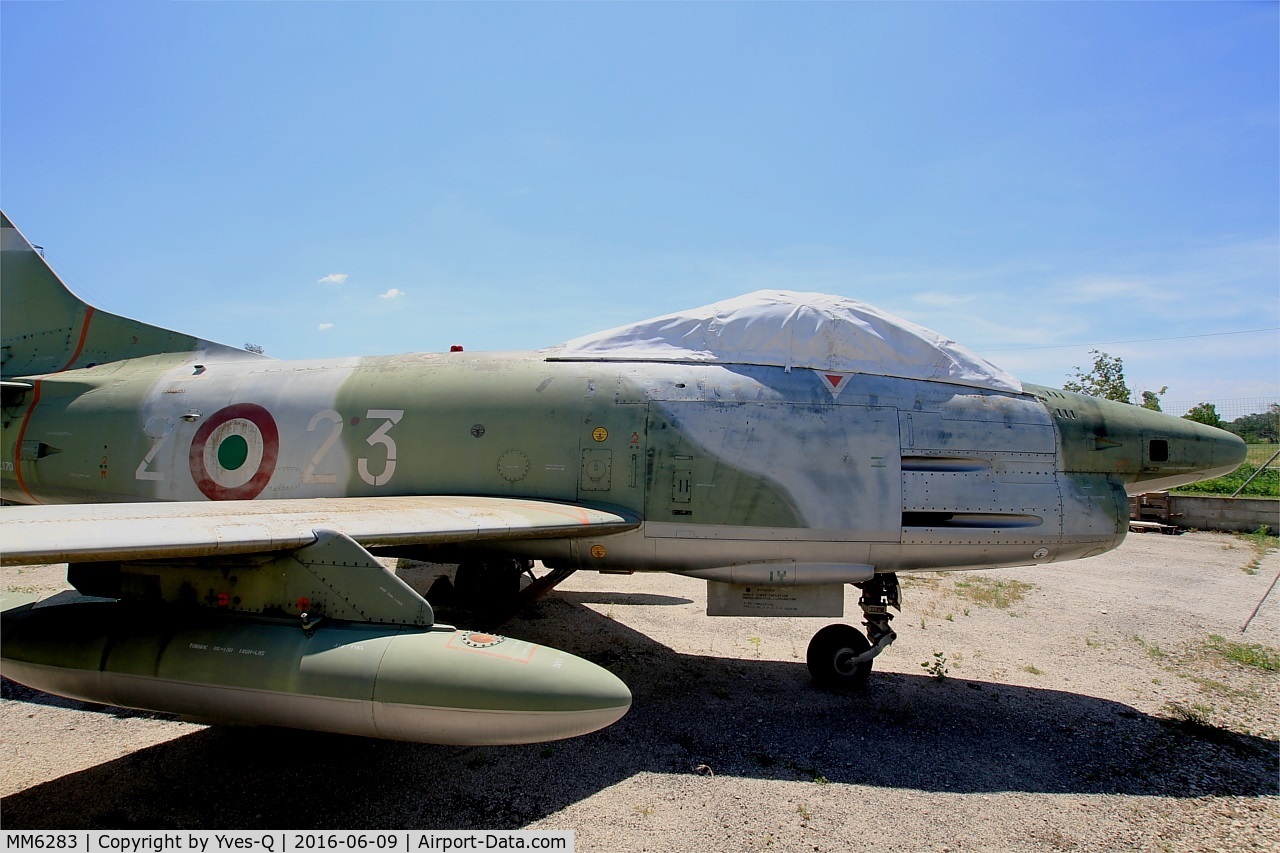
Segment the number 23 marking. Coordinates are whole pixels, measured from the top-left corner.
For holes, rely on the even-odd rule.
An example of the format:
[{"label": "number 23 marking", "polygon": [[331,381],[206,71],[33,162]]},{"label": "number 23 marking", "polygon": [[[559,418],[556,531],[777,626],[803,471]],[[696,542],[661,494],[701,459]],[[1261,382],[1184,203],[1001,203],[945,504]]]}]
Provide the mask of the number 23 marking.
[{"label": "number 23 marking", "polygon": [[385,485],[394,473],[396,465],[396,443],[387,433],[403,416],[403,410],[370,409],[366,416],[371,419],[384,419],[384,423],[365,440],[370,445],[383,444],[386,448],[386,462],[383,472],[376,476],[369,472],[367,458],[362,457],[357,460],[357,471],[362,480],[372,486]]},{"label": "number 23 marking", "polygon": [[[395,441],[389,434],[390,429],[401,420],[404,414],[403,410],[372,409],[367,411],[366,418],[384,421],[365,441],[371,446],[382,445],[386,448],[386,461],[382,472],[375,475],[369,471],[369,459],[362,457],[357,460],[357,473],[367,485],[380,486],[387,484],[394,473],[396,467],[397,449]],[[313,433],[322,422],[328,421],[331,425],[330,431],[303,470],[302,481],[308,484],[337,484],[337,473],[317,473],[316,470],[340,438],[343,428],[343,417],[335,410],[325,410],[313,416],[306,430]]]},{"label": "number 23 marking", "polygon": [[[371,446],[383,445],[386,451],[385,463],[382,472],[374,475],[369,469],[369,459],[364,457],[357,458],[357,473],[366,484],[373,486],[387,485],[396,470],[397,444],[388,432],[403,418],[404,410],[369,409],[365,418],[384,421],[365,441]],[[331,409],[319,412],[313,416],[307,427],[307,432],[314,432],[325,422],[330,423],[329,432],[303,468],[301,480],[305,484],[337,484],[338,473],[330,472],[317,473],[317,470],[339,440],[344,427],[343,416],[336,411]],[[152,442],[148,452],[135,471],[135,479],[161,481],[166,478],[163,472],[151,470],[150,466],[157,456],[168,435]]]},{"label": "number 23 marking", "polygon": [[303,470],[302,477],[302,482],[306,484],[336,484],[337,480],[336,472],[316,474],[316,468],[338,440],[342,431],[342,416],[334,410],[326,410],[316,414],[311,420],[307,428],[307,432],[313,432],[322,421],[332,421],[331,431],[313,455]]}]

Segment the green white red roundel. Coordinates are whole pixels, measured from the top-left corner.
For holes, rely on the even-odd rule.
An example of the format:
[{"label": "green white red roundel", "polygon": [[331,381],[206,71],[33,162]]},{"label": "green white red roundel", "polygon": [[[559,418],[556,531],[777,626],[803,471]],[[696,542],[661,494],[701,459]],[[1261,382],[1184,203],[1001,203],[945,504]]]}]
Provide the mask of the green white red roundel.
[{"label": "green white red roundel", "polygon": [[274,471],[279,449],[278,429],[270,413],[258,404],[242,403],[222,408],[201,425],[193,439],[189,455],[189,466],[196,485],[205,496],[212,500],[242,500],[255,498],[265,488]]}]

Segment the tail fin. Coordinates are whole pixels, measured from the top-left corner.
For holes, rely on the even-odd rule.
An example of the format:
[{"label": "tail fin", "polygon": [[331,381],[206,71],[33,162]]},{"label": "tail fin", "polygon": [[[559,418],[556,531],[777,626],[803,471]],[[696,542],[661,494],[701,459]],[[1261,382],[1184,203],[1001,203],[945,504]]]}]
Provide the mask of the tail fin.
[{"label": "tail fin", "polygon": [[208,351],[239,358],[256,357],[247,352],[139,322],[94,308],[74,295],[4,213],[0,211],[0,372],[6,378],[46,374],[146,355]]}]

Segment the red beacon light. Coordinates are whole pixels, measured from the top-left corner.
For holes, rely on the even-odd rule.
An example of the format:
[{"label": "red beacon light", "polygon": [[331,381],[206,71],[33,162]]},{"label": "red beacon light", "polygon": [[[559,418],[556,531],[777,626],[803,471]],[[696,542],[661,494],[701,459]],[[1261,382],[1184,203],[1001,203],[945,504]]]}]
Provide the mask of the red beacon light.
[{"label": "red beacon light", "polygon": [[464,350],[462,345],[455,344],[450,347],[450,352],[463,352]]}]

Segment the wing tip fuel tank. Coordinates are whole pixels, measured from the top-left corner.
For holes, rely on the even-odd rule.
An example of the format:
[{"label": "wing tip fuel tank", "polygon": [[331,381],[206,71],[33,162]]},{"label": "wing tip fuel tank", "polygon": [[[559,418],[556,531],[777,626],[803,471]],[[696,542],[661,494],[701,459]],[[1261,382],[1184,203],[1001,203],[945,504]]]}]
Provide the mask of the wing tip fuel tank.
[{"label": "wing tip fuel tank", "polygon": [[631,692],[619,678],[593,663],[553,648],[504,637],[439,627],[425,629],[332,622],[305,633],[295,621],[168,613],[161,618],[140,619],[136,609],[116,603],[75,603],[6,614],[3,619],[3,675],[33,688],[86,701],[157,711],[211,722],[283,726],[395,740],[458,745],[490,745],[531,743],[583,735],[618,721],[631,706]]}]

